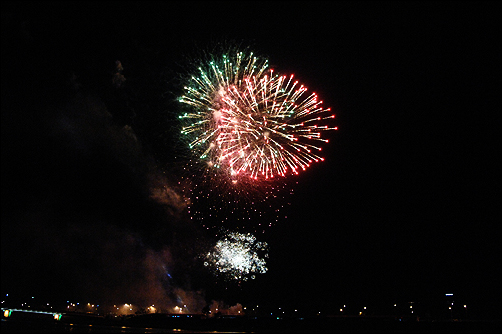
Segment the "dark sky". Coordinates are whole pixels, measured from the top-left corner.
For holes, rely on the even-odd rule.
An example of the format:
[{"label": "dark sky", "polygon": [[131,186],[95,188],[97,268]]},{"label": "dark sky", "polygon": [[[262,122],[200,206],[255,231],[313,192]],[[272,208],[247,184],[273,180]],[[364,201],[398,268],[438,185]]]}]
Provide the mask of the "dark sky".
[{"label": "dark sky", "polygon": [[[202,295],[244,303],[248,302],[328,307],[349,303],[436,298],[450,292],[500,316],[501,279],[500,242],[500,108],[500,5],[496,2],[356,2],[169,2],[13,2],[2,3],[1,169],[2,195],[2,292],[53,295],[50,285],[57,284],[61,298],[132,299],[140,304],[165,293],[176,300],[183,292],[186,299]],[[179,180],[173,159],[180,147],[174,138],[177,107],[173,101],[188,57],[220,43],[247,45],[269,58],[271,64],[281,72],[293,73],[314,90],[335,113],[338,131],[330,135],[330,144],[325,147],[326,160],[297,177],[298,184],[283,213],[289,217],[275,224],[263,237],[270,245],[269,272],[242,286],[208,283],[193,258],[205,240],[204,230],[188,219],[177,185]],[[120,87],[112,84],[116,60],[121,60],[126,80]],[[158,283],[167,272],[172,279]]]}]

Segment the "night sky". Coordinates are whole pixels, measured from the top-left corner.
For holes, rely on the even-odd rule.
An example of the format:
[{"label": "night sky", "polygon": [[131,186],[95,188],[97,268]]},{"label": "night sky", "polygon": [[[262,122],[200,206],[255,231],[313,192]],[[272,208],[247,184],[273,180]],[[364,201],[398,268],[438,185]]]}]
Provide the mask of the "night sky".
[{"label": "night sky", "polygon": [[[153,300],[197,300],[194,312],[204,300],[221,299],[230,305],[252,303],[337,310],[338,305],[435,299],[450,293],[477,307],[480,315],[490,311],[500,319],[501,281],[501,202],[500,4],[496,2],[363,2],[180,2],[2,2],[1,79],[1,293],[34,295],[52,298],[147,303]],[[337,131],[329,134],[330,143],[324,147],[325,160],[293,178],[294,193],[286,197],[277,222],[274,214],[264,214],[264,224],[273,218],[273,225],[257,237],[269,244],[268,272],[244,284],[215,280],[195,258],[211,237],[189,217],[180,189],[180,154],[184,149],[177,138],[178,96],[184,71],[202,50],[213,50],[220,45],[243,45],[267,57],[274,68],[285,73],[293,73],[335,111]],[[118,74],[116,60],[124,69]]]}]

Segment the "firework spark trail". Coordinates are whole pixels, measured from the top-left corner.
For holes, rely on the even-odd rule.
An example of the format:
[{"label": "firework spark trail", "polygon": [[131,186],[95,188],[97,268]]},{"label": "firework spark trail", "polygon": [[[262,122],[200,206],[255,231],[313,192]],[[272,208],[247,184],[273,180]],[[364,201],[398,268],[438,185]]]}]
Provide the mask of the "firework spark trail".
[{"label": "firework spark trail", "polygon": [[[203,265],[213,268],[216,275],[222,274],[227,278],[232,280],[247,281],[250,275],[251,279],[255,279],[255,274],[262,274],[267,272],[266,261],[258,255],[267,251],[268,245],[264,242],[258,242],[254,236],[250,233],[244,234],[236,232],[228,232],[224,237],[217,242],[212,251],[209,251],[205,256],[206,261]],[[268,254],[264,254],[264,257],[268,257]]]},{"label": "firework spark trail", "polygon": [[182,133],[191,137],[190,148],[211,166],[221,168],[234,180],[239,176],[246,176],[255,180],[297,174],[300,169],[305,170],[311,163],[324,160],[318,153],[322,148],[315,142],[329,142],[321,137],[322,132],[337,129],[321,123],[336,116],[327,114],[331,109],[325,109],[315,93],[306,94],[308,88],[293,80],[294,76],[276,75],[272,69],[268,69],[268,61],[240,52],[233,56],[222,55],[221,59],[213,59],[208,65],[199,67],[199,77],[192,76],[189,86],[184,87],[186,93],[178,100],[189,106],[191,110],[180,117],[187,125],[183,127]]}]

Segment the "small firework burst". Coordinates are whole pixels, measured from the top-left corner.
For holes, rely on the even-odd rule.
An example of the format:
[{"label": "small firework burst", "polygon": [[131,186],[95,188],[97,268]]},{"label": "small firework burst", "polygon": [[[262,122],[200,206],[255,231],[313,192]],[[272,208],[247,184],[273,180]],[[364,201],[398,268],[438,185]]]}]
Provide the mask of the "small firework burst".
[{"label": "small firework burst", "polygon": [[[215,275],[223,277],[230,280],[247,281],[249,278],[254,279],[256,274],[263,274],[267,272],[266,262],[264,258],[268,256],[268,247],[267,243],[257,241],[255,237],[250,233],[244,234],[236,232],[228,232],[224,237],[217,242],[213,249],[203,256],[205,260],[204,265],[213,269]],[[263,254],[263,258],[259,256]]]}]

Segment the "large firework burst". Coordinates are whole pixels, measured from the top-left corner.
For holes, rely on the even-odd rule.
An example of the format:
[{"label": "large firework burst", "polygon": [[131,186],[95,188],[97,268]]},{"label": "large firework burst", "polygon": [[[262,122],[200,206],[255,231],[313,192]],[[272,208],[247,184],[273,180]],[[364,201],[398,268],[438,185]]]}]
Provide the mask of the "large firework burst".
[{"label": "large firework burst", "polygon": [[268,61],[242,52],[231,55],[224,55],[220,58],[214,58],[206,65],[200,66],[198,76],[192,76],[188,85],[184,87],[185,93],[179,100],[191,109],[179,117],[186,123],[181,133],[190,137],[190,149],[211,167],[220,168],[229,176],[234,184],[242,176],[256,180],[296,174],[301,170],[305,170],[311,163],[324,160],[319,154],[321,150],[319,143],[329,141],[321,137],[322,132],[337,128],[324,125],[323,121],[335,117],[329,114],[330,108],[325,109],[315,93],[308,94],[305,86],[294,80],[294,75],[287,76],[275,74],[268,66]]}]

